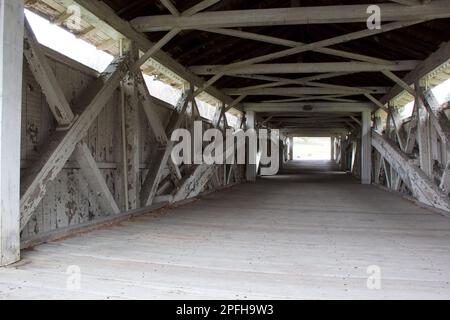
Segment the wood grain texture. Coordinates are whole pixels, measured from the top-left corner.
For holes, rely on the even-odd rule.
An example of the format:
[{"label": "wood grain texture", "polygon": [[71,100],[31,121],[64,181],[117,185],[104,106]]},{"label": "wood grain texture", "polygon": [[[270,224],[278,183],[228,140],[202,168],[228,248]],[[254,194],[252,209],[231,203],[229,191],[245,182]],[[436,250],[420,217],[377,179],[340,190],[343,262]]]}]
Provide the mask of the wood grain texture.
[{"label": "wood grain texture", "polygon": [[[24,253],[23,262],[11,268],[0,270],[0,298],[63,299],[304,299],[448,299],[450,292],[448,277],[450,270],[450,220],[390,193],[371,186],[362,186],[348,175],[336,172],[334,167],[323,163],[307,164],[290,162],[280,176],[261,179],[254,184],[243,184],[222,192],[206,196],[203,200],[166,211],[162,214],[149,214],[113,227],[101,229],[82,236],[42,245]],[[66,291],[67,269],[71,265],[80,266],[82,275],[81,290],[77,292]],[[368,290],[366,284],[368,276],[367,268],[373,265],[380,266],[382,274],[382,290]]]},{"label": "wood grain texture", "polygon": [[23,1],[3,0],[0,3],[0,266],[8,265],[17,261],[20,256],[20,229],[19,225],[20,213],[19,205],[20,187],[20,159],[21,149],[20,144],[21,122],[21,111],[23,94],[21,90],[22,86],[23,22],[24,22]]},{"label": "wood grain texture", "polygon": [[[104,217],[113,212],[108,212],[101,208],[96,194],[89,189],[87,181],[80,172],[80,166],[76,164],[76,159],[71,156],[69,162],[62,170],[55,180],[48,184],[47,193],[41,204],[37,206],[33,215],[37,217],[21,232],[22,240],[26,241],[48,232],[55,232],[59,229],[84,223]],[[94,126],[90,127],[87,136],[83,140],[89,147],[107,184],[120,208],[122,208],[122,200],[120,187],[121,177],[118,167],[121,160],[120,135],[120,119],[118,105],[118,93],[114,92],[112,97],[106,104]],[[24,80],[22,94],[24,98],[22,113],[22,147],[21,156],[23,170],[37,160],[48,142],[49,137],[55,132],[57,124],[50,111],[48,104],[25,59],[24,64]],[[49,65],[54,73],[65,96],[71,102],[95,81],[96,76],[95,72],[69,59],[59,55],[46,48],[42,47],[47,56]],[[151,144],[151,137],[144,135],[145,143]],[[164,115],[165,109],[158,109]]]}]

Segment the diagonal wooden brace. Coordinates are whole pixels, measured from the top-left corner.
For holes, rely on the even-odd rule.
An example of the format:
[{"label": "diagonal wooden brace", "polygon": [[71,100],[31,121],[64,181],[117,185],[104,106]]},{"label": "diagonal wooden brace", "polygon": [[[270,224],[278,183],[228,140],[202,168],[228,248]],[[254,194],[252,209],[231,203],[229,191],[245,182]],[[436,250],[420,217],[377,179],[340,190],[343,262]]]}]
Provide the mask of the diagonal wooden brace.
[{"label": "diagonal wooden brace", "polygon": [[53,134],[40,158],[35,165],[26,170],[24,174],[25,180],[23,184],[23,194],[21,198],[21,228],[23,229],[31,217],[34,211],[45,195],[47,190],[47,184],[55,179],[75,149],[76,145],[83,139],[93,122],[98,116],[116,89],[129,68],[129,60],[127,56],[123,56],[114,60],[106,70],[87,90],[75,104],[75,110],[80,110],[80,116],[69,130],[64,132],[58,131]]}]

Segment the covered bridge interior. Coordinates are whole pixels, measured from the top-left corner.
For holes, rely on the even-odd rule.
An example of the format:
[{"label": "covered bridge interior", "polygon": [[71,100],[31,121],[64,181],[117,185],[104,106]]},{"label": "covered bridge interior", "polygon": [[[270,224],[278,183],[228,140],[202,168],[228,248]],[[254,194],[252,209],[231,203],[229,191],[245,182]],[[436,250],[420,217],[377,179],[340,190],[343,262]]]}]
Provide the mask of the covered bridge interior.
[{"label": "covered bridge interior", "polygon": [[[351,0],[252,0],[0,0],[0,266],[0,298],[362,298],[448,298],[450,294],[450,134],[449,101],[439,102],[432,89],[450,78],[450,0]],[[247,149],[246,163],[219,164],[175,164],[171,134],[180,127],[194,132],[196,120],[203,129],[232,130],[234,135],[251,128],[278,132],[279,156],[280,170],[276,176],[261,176],[260,150]],[[101,73],[40,44],[24,13],[25,8],[113,56],[111,64]],[[331,160],[323,163],[293,160],[293,137],[328,137],[332,140]],[[145,76],[153,76],[181,92],[175,105],[151,95]],[[82,285],[74,290],[67,287],[67,273],[75,267],[83,275]],[[371,288],[368,281],[373,269],[382,271],[382,288]],[[198,108],[203,102],[214,107],[214,115],[207,119]],[[404,117],[404,106],[413,101],[412,113]]]}]

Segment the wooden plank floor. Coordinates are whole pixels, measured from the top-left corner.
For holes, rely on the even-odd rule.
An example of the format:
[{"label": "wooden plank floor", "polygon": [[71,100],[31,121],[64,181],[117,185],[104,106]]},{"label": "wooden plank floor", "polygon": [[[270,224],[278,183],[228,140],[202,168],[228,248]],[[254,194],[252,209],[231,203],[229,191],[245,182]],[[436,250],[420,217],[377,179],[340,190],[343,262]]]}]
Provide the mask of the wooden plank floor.
[{"label": "wooden plank floor", "polygon": [[[428,210],[423,209],[408,201],[372,186],[363,186],[349,176],[332,171],[333,165],[322,163],[295,163],[290,164],[281,176],[261,179],[255,184],[244,184],[187,205],[158,214],[144,216],[107,229],[98,230],[81,236],[39,246],[23,254],[23,260],[15,266],[0,269],[0,299],[32,298],[113,299],[137,298],[152,299],[329,299],[392,299],[396,298],[417,299],[450,299],[450,219]],[[67,268],[77,265],[81,271],[81,287],[79,291],[67,291]],[[381,290],[368,290],[367,285],[367,268],[374,265],[381,269]]]}]

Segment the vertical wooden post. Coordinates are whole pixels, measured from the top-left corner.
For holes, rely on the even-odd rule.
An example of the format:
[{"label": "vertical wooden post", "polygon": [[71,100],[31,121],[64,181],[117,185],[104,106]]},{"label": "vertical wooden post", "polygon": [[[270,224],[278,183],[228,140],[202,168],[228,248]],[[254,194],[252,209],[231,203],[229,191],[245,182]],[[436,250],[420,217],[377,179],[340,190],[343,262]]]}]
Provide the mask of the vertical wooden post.
[{"label": "vertical wooden post", "polygon": [[23,48],[24,12],[23,1],[13,0],[0,0],[0,206],[0,266],[5,266],[17,262],[20,258],[20,160],[21,128],[22,82]]},{"label": "vertical wooden post", "polygon": [[335,150],[336,144],[335,146],[336,140],[336,138],[335,137],[331,137],[331,161],[335,161],[336,157],[335,156]]},{"label": "vertical wooden post", "polygon": [[[120,124],[121,140],[120,157],[121,161],[120,172],[120,180],[122,188],[121,189],[123,197],[122,207],[124,211],[129,211],[128,190],[128,178],[127,171],[126,146],[126,130],[125,123],[126,125],[125,98],[124,78],[120,83]],[[120,57],[124,55],[128,41],[124,39],[119,39],[119,51]]]},{"label": "vertical wooden post", "polygon": [[[423,171],[428,177],[432,177],[432,168],[430,138],[430,122],[428,113],[421,100],[419,97],[416,97],[416,101],[418,104],[418,112],[419,116],[418,127],[418,139],[419,151],[420,167]],[[420,85],[417,81],[415,85],[418,89]]]},{"label": "vertical wooden post", "polygon": [[360,167],[361,165],[361,139],[359,138],[352,142],[352,160],[351,171],[353,175],[357,177],[361,177]]},{"label": "vertical wooden post", "polygon": [[291,160],[291,162],[294,158],[294,139],[293,137],[289,137],[289,160]]},{"label": "vertical wooden post", "polygon": [[335,140],[336,141],[335,144],[336,148],[335,151],[335,160],[336,164],[339,164],[341,160],[340,155],[341,157],[341,137],[336,137]]},{"label": "vertical wooden post", "polygon": [[372,162],[371,125],[371,113],[369,110],[362,112],[362,123],[361,146],[361,184],[371,184]]},{"label": "vertical wooden post", "polygon": [[[247,181],[253,182],[256,181],[257,171],[256,173],[257,167],[256,163],[257,159],[257,153],[252,152],[248,152],[248,163],[246,169],[246,175]],[[255,112],[253,111],[249,111],[247,112],[246,113],[246,126],[247,130],[254,129],[256,129],[256,123]],[[251,150],[248,145],[246,149]]]},{"label": "vertical wooden post", "polygon": [[279,159],[280,167],[281,169],[284,165],[285,161],[285,142],[284,138],[280,135],[279,144]]},{"label": "vertical wooden post", "polygon": [[284,160],[285,158],[284,162],[285,164],[288,160],[289,162],[289,140],[286,136],[284,139]]},{"label": "vertical wooden post", "polygon": [[382,164],[382,159],[380,153],[377,151],[375,151],[373,157],[374,162],[373,165],[373,169],[374,174],[373,176],[375,185],[376,184],[380,184],[380,175]]},{"label": "vertical wooden post", "polygon": [[[125,151],[126,166],[128,198],[128,203],[127,208],[130,210],[136,209],[140,207],[139,199],[140,181],[140,170],[139,129],[140,125],[139,114],[139,106],[136,85],[138,80],[134,70],[130,70],[124,81],[123,90],[124,88],[125,128]],[[139,58],[138,48],[134,43],[130,43],[127,49],[130,53],[131,61],[130,65],[132,66]]]},{"label": "vertical wooden post", "polygon": [[341,171],[346,171],[347,169],[347,156],[346,151],[348,144],[344,137],[341,137],[341,145],[340,150],[341,154],[340,159],[340,167]]}]

